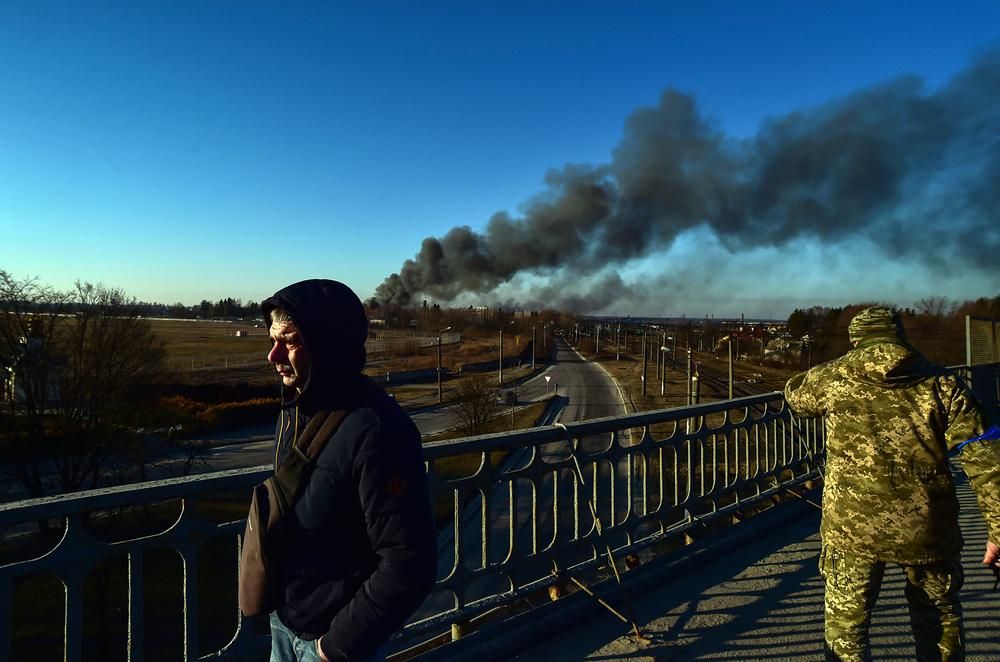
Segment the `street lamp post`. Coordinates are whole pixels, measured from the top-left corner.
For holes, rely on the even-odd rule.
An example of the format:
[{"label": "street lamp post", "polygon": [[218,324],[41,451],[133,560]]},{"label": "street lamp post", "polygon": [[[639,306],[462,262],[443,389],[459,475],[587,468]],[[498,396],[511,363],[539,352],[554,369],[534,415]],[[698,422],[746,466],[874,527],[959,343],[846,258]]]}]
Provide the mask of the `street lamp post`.
[{"label": "street lamp post", "polygon": [[501,327],[499,334],[499,352],[498,375],[498,382],[502,387],[503,381],[503,328]]},{"label": "street lamp post", "polygon": [[437,338],[437,379],[438,401],[440,405],[443,401],[442,372],[442,334],[450,330],[453,327],[449,326],[439,331]]},{"label": "street lamp post", "polygon": [[643,331],[642,340],[642,373],[641,377],[642,381],[642,394],[644,397],[647,393],[647,347],[645,330]]},{"label": "street lamp post", "polygon": [[531,368],[533,372],[535,369],[536,339],[536,325],[532,325],[532,347]]},{"label": "street lamp post", "polygon": [[687,351],[687,389],[688,391],[687,404],[690,405],[692,404],[691,400],[692,384],[692,352],[690,346],[688,346]]},{"label": "street lamp post", "polygon": [[667,372],[667,333],[665,330],[660,336],[660,353],[662,356],[663,372]]},{"label": "street lamp post", "polygon": [[616,345],[616,361],[620,360],[621,344],[621,325],[620,322],[617,326]]},{"label": "street lamp post", "polygon": [[732,399],[734,395],[734,377],[733,354],[732,339],[730,338],[727,343],[728,349],[728,398]]},{"label": "street lamp post", "polygon": [[[501,326],[499,333],[499,357],[498,376],[499,384],[502,385],[503,383],[503,340],[504,326]],[[511,321],[506,325],[511,325],[515,323]]]},{"label": "street lamp post", "polygon": [[662,354],[657,348],[657,353],[655,366],[656,370],[656,378],[660,378],[660,365]]},{"label": "street lamp post", "polygon": [[665,355],[667,348],[664,343],[659,349],[659,353],[663,358],[662,364],[661,383],[661,396],[665,395],[665,376],[666,372]]}]

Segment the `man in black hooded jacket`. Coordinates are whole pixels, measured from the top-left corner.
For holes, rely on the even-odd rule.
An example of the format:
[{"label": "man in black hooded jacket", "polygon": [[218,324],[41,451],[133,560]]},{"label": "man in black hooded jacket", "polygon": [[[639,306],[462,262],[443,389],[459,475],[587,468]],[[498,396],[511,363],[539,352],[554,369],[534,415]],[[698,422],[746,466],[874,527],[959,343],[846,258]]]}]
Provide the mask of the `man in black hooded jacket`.
[{"label": "man in black hooded jacket", "polygon": [[283,574],[283,602],[271,616],[272,662],[320,660],[369,659],[381,655],[381,647],[423,601],[436,579],[436,545],[419,432],[404,411],[380,388],[363,375],[367,321],[361,301],[347,286],[332,280],[307,280],[288,286],[260,304],[274,345],[267,357],[283,380],[283,403],[276,431],[275,467],[279,465],[311,417],[320,411],[346,410],[350,412],[322,450],[314,470],[294,507],[295,517]]}]

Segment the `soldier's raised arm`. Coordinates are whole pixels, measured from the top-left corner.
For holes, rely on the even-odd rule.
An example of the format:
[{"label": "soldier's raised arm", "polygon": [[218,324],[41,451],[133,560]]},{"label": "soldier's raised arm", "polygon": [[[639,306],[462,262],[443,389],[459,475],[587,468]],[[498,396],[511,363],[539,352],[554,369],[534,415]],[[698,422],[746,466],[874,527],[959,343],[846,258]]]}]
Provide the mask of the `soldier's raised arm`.
[{"label": "soldier's raised arm", "polygon": [[985,421],[981,407],[962,382],[958,381],[954,386],[948,402],[948,424],[945,434],[949,451],[959,455],[964,469],[976,494],[980,509],[988,527],[988,541],[983,564],[1000,567],[1000,433],[995,426],[984,434]]},{"label": "soldier's raised arm", "polygon": [[818,370],[814,369],[809,371],[800,373],[789,379],[784,390],[785,399],[795,412],[799,416],[812,417],[822,415],[825,411],[825,406],[822,400],[822,388],[818,374]]}]

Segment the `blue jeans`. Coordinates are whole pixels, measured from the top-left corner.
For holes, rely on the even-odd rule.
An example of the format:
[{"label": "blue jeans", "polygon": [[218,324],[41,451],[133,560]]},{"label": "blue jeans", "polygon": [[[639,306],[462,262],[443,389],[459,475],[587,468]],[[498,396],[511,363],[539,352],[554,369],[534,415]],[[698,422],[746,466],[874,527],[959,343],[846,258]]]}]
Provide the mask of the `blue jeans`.
[{"label": "blue jeans", "polygon": [[[270,619],[272,645],[271,649],[270,662],[322,662],[316,651],[316,642],[304,640],[297,636],[282,623],[275,612],[271,612]],[[386,647],[384,646],[372,656],[360,662],[385,662]]]}]

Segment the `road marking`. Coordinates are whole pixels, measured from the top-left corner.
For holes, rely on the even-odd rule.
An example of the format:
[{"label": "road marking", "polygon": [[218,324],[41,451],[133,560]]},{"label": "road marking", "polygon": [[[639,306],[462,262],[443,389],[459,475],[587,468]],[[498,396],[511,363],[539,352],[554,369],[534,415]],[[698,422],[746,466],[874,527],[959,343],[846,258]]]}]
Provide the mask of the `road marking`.
[{"label": "road marking", "polygon": [[[614,385],[618,393],[620,399],[624,414],[628,415],[629,413],[625,398],[621,388],[618,382],[604,366],[598,362],[585,359],[580,352],[570,345],[570,347],[577,355],[581,360],[587,363],[591,363],[602,369]],[[629,441],[634,445],[634,433],[632,428],[628,428]]]},{"label": "road marking", "polygon": [[618,382],[604,366],[598,362],[585,359],[580,352],[570,345],[570,347],[577,355],[581,360],[587,363],[591,363],[597,366],[605,372],[605,373],[614,385],[618,393],[620,399],[624,414],[629,414],[628,409],[624,395]]}]

